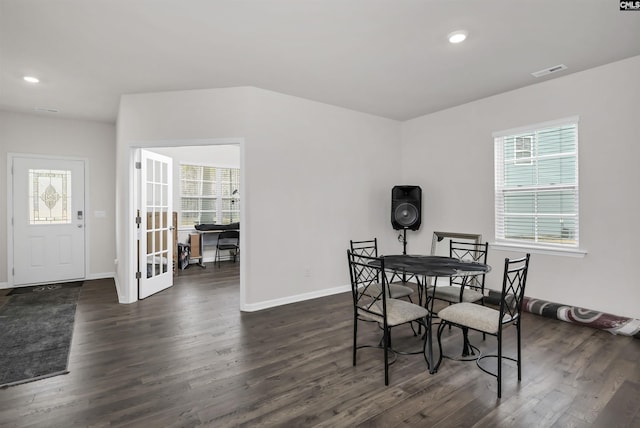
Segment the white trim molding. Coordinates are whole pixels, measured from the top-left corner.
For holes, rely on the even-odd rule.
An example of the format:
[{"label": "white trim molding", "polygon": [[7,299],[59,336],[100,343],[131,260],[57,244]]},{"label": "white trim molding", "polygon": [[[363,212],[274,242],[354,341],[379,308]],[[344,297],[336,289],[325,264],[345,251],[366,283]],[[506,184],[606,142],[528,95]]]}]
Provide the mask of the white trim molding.
[{"label": "white trim molding", "polygon": [[337,287],[315,291],[307,293],[284,297],[282,298],[264,301],[252,304],[246,304],[240,309],[244,312],[252,312],[279,306],[287,304],[299,302],[346,292],[351,291],[351,285],[344,285]]},{"label": "white trim molding", "polygon": [[115,277],[115,272],[104,272],[100,273],[95,273],[87,275],[84,280],[87,281],[91,280],[106,279],[114,279]]},{"label": "white trim molding", "polygon": [[538,246],[534,245],[507,243],[493,242],[489,244],[491,248],[500,251],[519,251],[540,254],[560,256],[565,256],[579,258],[583,258],[587,254],[587,250],[576,248],[567,248]]}]

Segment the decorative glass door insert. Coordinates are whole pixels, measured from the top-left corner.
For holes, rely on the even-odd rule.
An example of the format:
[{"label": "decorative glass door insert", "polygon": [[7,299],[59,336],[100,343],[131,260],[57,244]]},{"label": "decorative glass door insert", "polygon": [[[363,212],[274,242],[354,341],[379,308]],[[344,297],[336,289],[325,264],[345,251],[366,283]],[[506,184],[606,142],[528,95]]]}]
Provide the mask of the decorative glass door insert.
[{"label": "decorative glass door insert", "polygon": [[29,211],[30,215],[29,222],[32,225],[49,224],[68,224],[72,222],[72,211],[71,206],[72,190],[72,172],[69,170],[59,170],[29,169],[28,177],[29,183]]}]

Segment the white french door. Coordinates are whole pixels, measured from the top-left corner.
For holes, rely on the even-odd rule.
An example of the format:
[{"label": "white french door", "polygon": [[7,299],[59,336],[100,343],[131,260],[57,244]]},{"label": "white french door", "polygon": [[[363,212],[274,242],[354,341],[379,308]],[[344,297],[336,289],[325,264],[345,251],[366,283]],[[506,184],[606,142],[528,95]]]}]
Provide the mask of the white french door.
[{"label": "white french door", "polygon": [[138,267],[140,274],[138,292],[138,297],[142,299],[165,289],[173,285],[173,254],[175,250],[173,246],[172,205],[172,159],[161,155],[144,150],[140,150],[140,162],[141,177],[139,181],[140,185],[139,218],[139,244]]},{"label": "white french door", "polygon": [[13,281],[14,285],[24,285],[67,281],[85,278],[85,163],[81,160],[56,159],[22,156],[13,156],[12,161],[12,183]]}]

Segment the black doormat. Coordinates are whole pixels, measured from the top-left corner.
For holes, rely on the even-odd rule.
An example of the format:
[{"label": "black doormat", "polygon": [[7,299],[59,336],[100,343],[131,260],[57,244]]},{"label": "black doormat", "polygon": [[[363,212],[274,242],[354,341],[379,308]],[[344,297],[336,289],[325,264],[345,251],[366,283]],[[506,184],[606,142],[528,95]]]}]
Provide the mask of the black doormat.
[{"label": "black doormat", "polygon": [[34,289],[30,292],[22,291],[12,294],[7,303],[0,308],[0,376],[0,387],[6,387],[67,373],[67,367],[75,318],[76,306],[82,283],[73,286],[58,284],[51,286],[25,287]]},{"label": "black doormat", "polygon": [[77,281],[75,282],[61,283],[51,284],[32,286],[13,288],[6,296],[10,296],[18,294],[22,294],[34,292],[39,292],[43,291],[56,289],[60,288],[79,287],[83,286],[83,281]]}]

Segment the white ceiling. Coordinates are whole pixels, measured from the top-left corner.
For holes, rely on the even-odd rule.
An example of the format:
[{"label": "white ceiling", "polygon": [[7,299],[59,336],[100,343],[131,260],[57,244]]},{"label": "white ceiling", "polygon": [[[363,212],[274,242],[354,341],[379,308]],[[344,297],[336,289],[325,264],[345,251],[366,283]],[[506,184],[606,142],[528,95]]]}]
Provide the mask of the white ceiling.
[{"label": "white ceiling", "polygon": [[[33,112],[40,107],[60,110],[47,115],[114,122],[121,94],[241,86],[254,86],[390,118],[404,120],[481,98],[640,54],[640,12],[620,12],[618,0],[199,0],[0,0],[0,109]],[[470,38],[459,46],[448,43],[446,35],[456,29],[467,29]],[[563,63],[569,69],[536,80],[530,73]],[[21,79],[25,74],[40,77],[41,84],[28,84]]]}]

